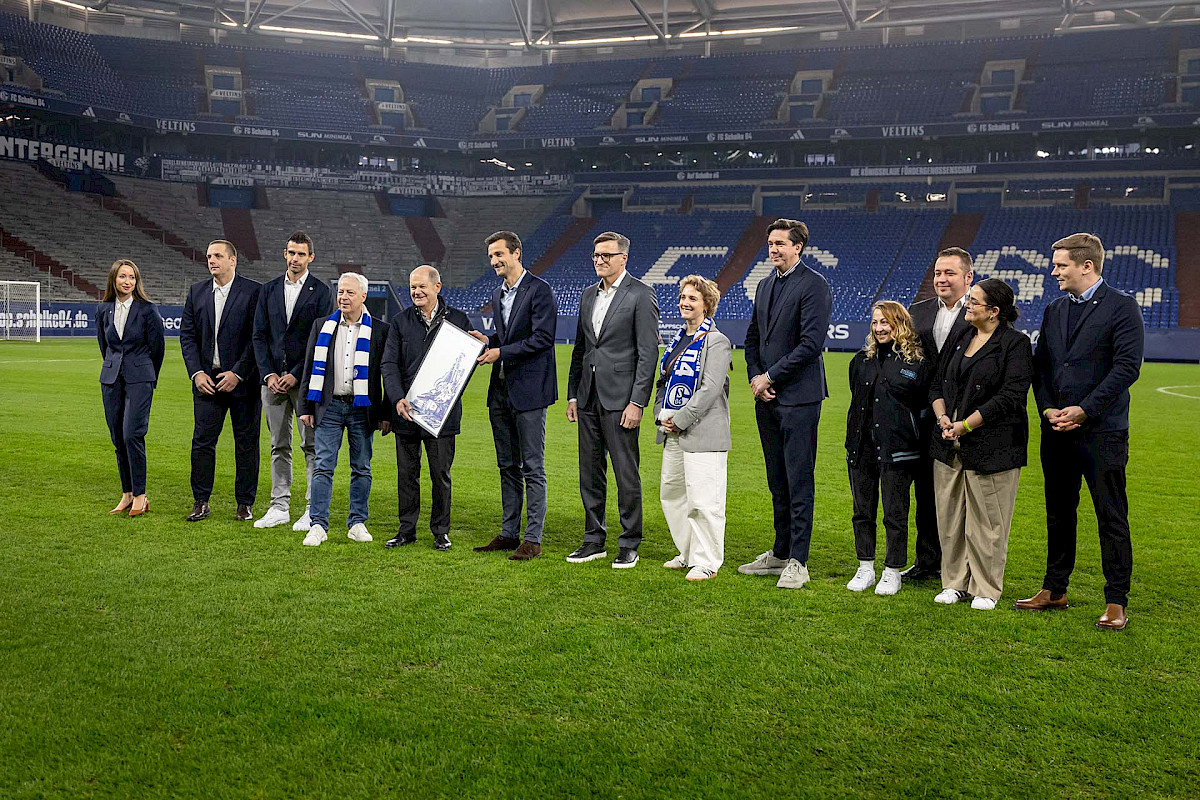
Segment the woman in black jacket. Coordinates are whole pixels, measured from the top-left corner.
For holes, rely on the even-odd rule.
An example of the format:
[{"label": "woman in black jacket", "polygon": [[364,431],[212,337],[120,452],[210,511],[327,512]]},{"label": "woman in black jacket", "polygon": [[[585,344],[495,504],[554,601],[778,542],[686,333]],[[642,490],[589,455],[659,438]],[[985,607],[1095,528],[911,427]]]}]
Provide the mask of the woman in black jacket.
[{"label": "woman in black jacket", "polygon": [[1028,337],[1011,327],[1018,316],[1013,291],[1004,281],[992,278],[973,285],[965,301],[965,318],[972,325],[944,350],[929,397],[942,435],[931,442],[939,532],[943,553],[942,570],[943,590],[934,600],[949,605],[972,597],[972,609],[992,610],[1001,595],[1008,540],[1021,469],[1027,462],[1028,426],[1026,403],[1032,376],[1032,349]]},{"label": "woman in black jacket", "polygon": [[919,416],[929,413],[927,403],[930,368],[907,310],[900,303],[885,301],[874,304],[870,331],[864,347],[850,362],[849,379],[852,398],[847,417],[846,452],[854,510],[852,520],[859,568],[846,587],[858,593],[875,584],[876,516],[882,490],[886,549],[883,573],[874,592],[878,595],[894,595],[901,587],[900,570],[906,562],[910,488],[920,454]]}]

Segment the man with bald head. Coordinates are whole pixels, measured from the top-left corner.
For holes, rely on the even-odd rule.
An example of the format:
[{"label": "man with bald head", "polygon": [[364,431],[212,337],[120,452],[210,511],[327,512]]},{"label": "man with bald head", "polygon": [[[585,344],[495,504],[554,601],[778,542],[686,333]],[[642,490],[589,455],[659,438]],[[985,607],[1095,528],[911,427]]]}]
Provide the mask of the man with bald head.
[{"label": "man with bald head", "polygon": [[461,400],[457,400],[439,435],[435,437],[411,420],[411,407],[406,396],[426,353],[442,324],[447,323],[471,331],[470,321],[463,311],[448,306],[440,294],[442,286],[440,274],[435,267],[424,265],[413,270],[409,277],[411,306],[392,317],[382,363],[382,375],[396,435],[397,487],[399,527],[396,535],[384,544],[390,548],[414,543],[420,508],[421,449],[423,444],[428,459],[431,484],[430,528],[436,550],[450,550],[451,468],[455,452],[455,438],[460,429]]}]

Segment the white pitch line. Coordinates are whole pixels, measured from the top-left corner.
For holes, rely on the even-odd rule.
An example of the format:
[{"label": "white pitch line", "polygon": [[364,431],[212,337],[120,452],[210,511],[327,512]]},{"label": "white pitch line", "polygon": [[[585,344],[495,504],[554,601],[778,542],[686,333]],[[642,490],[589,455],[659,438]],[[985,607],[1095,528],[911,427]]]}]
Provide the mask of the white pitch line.
[{"label": "white pitch line", "polygon": [[1195,385],[1182,385],[1158,387],[1155,391],[1169,395],[1191,399],[1195,399],[1200,400],[1200,396],[1184,394],[1184,393],[1173,391],[1175,389],[1188,389],[1186,388],[1200,389],[1200,384]]},{"label": "white pitch line", "polygon": [[77,358],[73,359],[38,359],[16,360],[0,360],[0,365],[13,364],[40,363],[50,363],[73,362],[91,361],[96,360],[91,358]]}]

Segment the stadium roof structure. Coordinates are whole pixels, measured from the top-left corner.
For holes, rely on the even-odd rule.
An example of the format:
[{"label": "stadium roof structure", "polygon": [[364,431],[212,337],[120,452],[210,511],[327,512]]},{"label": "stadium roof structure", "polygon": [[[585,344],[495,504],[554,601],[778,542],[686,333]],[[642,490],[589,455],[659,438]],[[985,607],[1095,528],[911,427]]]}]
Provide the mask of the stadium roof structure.
[{"label": "stadium roof structure", "polygon": [[1153,27],[1198,23],[1197,4],[1154,0],[754,0],[424,0],[100,0],[42,0],[88,13],[114,14],[227,31],[233,39],[240,34],[352,41],[378,46],[513,49],[527,53],[598,47],[673,47],[697,42],[849,31],[893,30],[917,26],[1009,20],[1059,32]]}]

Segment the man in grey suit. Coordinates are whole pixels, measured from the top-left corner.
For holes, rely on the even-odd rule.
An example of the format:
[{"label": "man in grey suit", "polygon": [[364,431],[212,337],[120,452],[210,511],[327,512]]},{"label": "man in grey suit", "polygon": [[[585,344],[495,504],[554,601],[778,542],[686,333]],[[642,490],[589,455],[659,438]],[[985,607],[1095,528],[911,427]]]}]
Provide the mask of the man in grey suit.
[{"label": "man in grey suit", "polygon": [[612,568],[631,568],[637,564],[643,520],[638,433],[644,407],[650,403],[658,354],[658,306],[654,290],[626,272],[630,240],[617,232],[604,232],[594,239],[593,264],[600,282],[583,290],[568,382],[568,421],[578,423],[580,491],[585,513],[584,543],[567,557],[569,563],[581,563],[605,557],[607,478],[607,457],[611,457],[617,485],[621,531],[618,554]]}]

